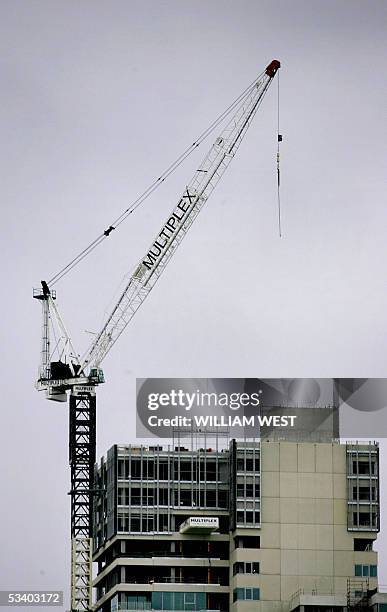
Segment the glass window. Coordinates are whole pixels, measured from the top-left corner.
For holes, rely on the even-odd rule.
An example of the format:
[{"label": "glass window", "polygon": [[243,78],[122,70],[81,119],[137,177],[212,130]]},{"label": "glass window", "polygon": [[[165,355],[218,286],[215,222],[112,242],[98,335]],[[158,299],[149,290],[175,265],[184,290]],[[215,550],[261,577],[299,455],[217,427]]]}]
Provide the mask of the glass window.
[{"label": "glass window", "polygon": [[244,484],[242,483],[237,483],[237,497],[244,497]]},{"label": "glass window", "polygon": [[218,507],[221,508],[228,508],[228,502],[227,491],[219,491],[218,494]]},{"label": "glass window", "polygon": [[127,595],[123,594],[121,597],[121,604],[120,609],[124,607],[128,609],[145,610],[150,608],[150,600],[144,595]]},{"label": "glass window", "polygon": [[237,562],[233,564],[233,575],[239,574],[240,573],[244,573],[244,563],[242,562]]},{"label": "glass window", "polygon": [[198,610],[202,610],[203,609],[206,607],[206,594],[204,593],[197,593],[197,604]]},{"label": "glass window", "polygon": [[363,565],[362,568],[363,573],[363,577],[368,577],[369,575],[369,566],[367,565]]},{"label": "glass window", "polygon": [[370,515],[369,511],[367,512],[359,512],[359,526],[362,527],[366,527],[370,526]]},{"label": "glass window", "polygon": [[[260,488],[259,484],[247,483],[246,482],[246,486],[245,497],[250,498],[259,498],[260,494]],[[240,495],[241,496],[243,496],[243,490]]]},{"label": "glass window", "polygon": [[[197,610],[196,601],[196,593],[187,593],[189,592],[182,594],[184,599],[183,608],[180,608],[186,611],[190,610],[195,611],[193,610]],[[180,609],[176,600],[175,601],[175,609],[178,610]]]},{"label": "glass window", "polygon": [[118,461],[118,479],[128,479],[129,477],[129,459],[127,458],[119,458]]},{"label": "glass window", "polygon": [[252,472],[254,470],[254,466],[253,459],[246,459],[246,471],[248,472]]},{"label": "glass window", "polygon": [[159,513],[159,531],[169,531],[169,527],[168,514]]},{"label": "glass window", "polygon": [[118,531],[121,532],[128,532],[129,530],[129,516],[127,512],[124,511],[126,510],[120,510],[122,511],[118,511]]},{"label": "glass window", "polygon": [[131,489],[131,505],[141,505],[141,489],[136,487]]},{"label": "glass window", "polygon": [[260,573],[259,572],[259,562],[237,562],[233,564],[233,573],[234,575],[243,573],[248,574]]},{"label": "glass window", "polygon": [[217,480],[216,473],[216,463],[212,461],[207,461],[206,472],[206,480],[209,481],[215,481]]},{"label": "glass window", "polygon": [[[175,592],[173,595],[173,607],[170,609],[177,610],[185,610],[184,600],[185,596],[184,592],[180,593]],[[190,609],[192,608],[187,608]]]},{"label": "glass window", "polygon": [[360,565],[355,565],[355,576],[362,576],[362,566]]},{"label": "glass window", "polygon": [[205,593],[198,593],[194,592],[190,593],[178,592],[152,592],[151,608],[155,610],[172,611],[176,610],[183,611],[200,611],[206,608],[206,598]]},{"label": "glass window", "polygon": [[236,588],[238,589],[234,589],[233,594],[233,601],[243,600],[244,598],[244,589],[240,588]]},{"label": "glass window", "polygon": [[168,480],[168,461],[164,460],[160,460],[159,467],[159,479],[162,480]]},{"label": "glass window", "polygon": [[258,536],[236,536],[234,539],[236,549],[237,548],[260,548],[260,537]]},{"label": "glass window", "polygon": [[154,479],[155,465],[155,460],[153,459],[149,459],[149,460],[145,462],[144,469],[146,476],[148,479]]},{"label": "glass window", "polygon": [[365,475],[369,475],[370,473],[370,462],[368,457],[359,457],[357,463],[355,459],[353,462],[353,472],[354,474]]},{"label": "glass window", "polygon": [[173,593],[164,592],[163,594],[162,592],[162,609],[165,610],[173,610],[173,600],[172,602]]},{"label": "glass window", "polygon": [[254,513],[251,511],[246,511],[246,523],[253,523],[253,521]]},{"label": "glass window", "polygon": [[216,491],[214,490],[207,490],[206,497],[206,505],[209,507],[216,507]]},{"label": "glass window", "polygon": [[377,566],[375,565],[371,565],[370,568],[370,577],[377,577]]},{"label": "glass window", "polygon": [[190,593],[188,592],[184,594],[185,599],[185,603],[194,603],[195,599],[195,593]]},{"label": "glass window", "polygon": [[[180,490],[180,506],[187,506],[191,507],[192,505],[192,494],[191,490],[186,490],[182,489],[184,490]],[[206,495],[208,496],[209,491]],[[177,503],[174,504],[177,505]]]},{"label": "glass window", "polygon": [[162,593],[160,592],[153,592],[152,595],[152,607],[156,610],[161,610],[162,608]]},{"label": "glass window", "polygon": [[154,529],[154,515],[143,515],[142,520],[142,532],[146,532],[153,531]]},{"label": "glass window", "polygon": [[140,515],[133,515],[132,513],[131,520],[131,527],[130,531],[135,532],[140,532]]},{"label": "glass window", "polygon": [[127,487],[118,487],[118,504],[121,505],[129,505],[129,488]]},{"label": "glass window", "polygon": [[246,494],[245,492],[246,497],[250,497],[250,498],[254,497],[254,485],[251,483],[247,483],[246,486]]},{"label": "glass window", "polygon": [[180,480],[184,480],[188,481],[192,480],[192,471],[193,473],[191,462],[189,461],[181,461],[180,464]]},{"label": "glass window", "polygon": [[137,480],[141,478],[141,459],[137,458],[131,460],[131,480],[135,479]]},{"label": "glass window", "polygon": [[141,502],[145,505],[152,505],[154,504],[155,496],[155,489],[153,488],[144,488],[143,491],[143,502]]},{"label": "glass window", "polygon": [[159,505],[168,505],[168,496],[169,490],[165,488],[159,488],[158,493],[159,491]]},{"label": "glass window", "polygon": [[260,598],[260,590],[255,588],[238,588],[233,590],[233,600],[234,602],[240,600],[259,600]]}]

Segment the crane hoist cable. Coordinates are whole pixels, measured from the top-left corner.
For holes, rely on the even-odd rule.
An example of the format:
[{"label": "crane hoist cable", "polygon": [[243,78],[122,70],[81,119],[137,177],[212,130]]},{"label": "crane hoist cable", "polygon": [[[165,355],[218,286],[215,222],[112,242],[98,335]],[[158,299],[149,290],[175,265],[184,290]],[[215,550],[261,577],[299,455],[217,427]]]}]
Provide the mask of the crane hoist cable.
[{"label": "crane hoist cable", "polygon": [[281,211],[280,188],[280,143],[282,142],[283,138],[280,132],[280,88],[279,71],[277,74],[277,190],[278,212],[278,223],[279,237],[282,238],[281,215]]},{"label": "crane hoist cable", "polygon": [[116,219],[112,221],[108,227],[87,246],[54,275],[48,282],[48,286],[53,286],[84,259],[110,235],[112,231],[116,229],[173,173],[193,152],[218,126],[232,111],[247,98],[253,89],[264,74],[263,70],[248,86],[197,138],[175,161],[168,166],[165,171],[144,190]]}]

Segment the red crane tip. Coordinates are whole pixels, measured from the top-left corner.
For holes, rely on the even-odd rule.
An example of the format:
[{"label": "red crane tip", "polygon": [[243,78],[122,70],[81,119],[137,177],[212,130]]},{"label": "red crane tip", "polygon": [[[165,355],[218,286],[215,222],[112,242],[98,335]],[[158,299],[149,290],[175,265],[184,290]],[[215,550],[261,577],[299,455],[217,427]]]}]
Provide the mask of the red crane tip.
[{"label": "red crane tip", "polygon": [[273,78],[280,67],[281,65],[279,61],[277,60],[272,60],[272,62],[266,67],[265,74],[266,74],[271,78]]}]

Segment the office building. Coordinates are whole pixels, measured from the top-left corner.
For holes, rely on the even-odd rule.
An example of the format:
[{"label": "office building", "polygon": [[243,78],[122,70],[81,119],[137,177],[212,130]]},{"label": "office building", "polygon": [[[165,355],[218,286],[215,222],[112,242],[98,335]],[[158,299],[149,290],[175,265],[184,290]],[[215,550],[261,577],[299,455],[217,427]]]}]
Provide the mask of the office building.
[{"label": "office building", "polygon": [[377,553],[373,547],[379,530],[379,455],[377,443],[293,442],[272,439],[236,441],[210,446],[207,439],[199,443],[196,437],[194,443],[179,443],[167,448],[156,446],[113,446],[96,470],[96,488],[100,491],[95,500],[94,517],[94,559],[98,566],[98,574],[94,582],[97,600],[95,610],[99,612],[151,610],[246,612],[341,611],[360,608],[386,612],[386,602],[377,591]]}]

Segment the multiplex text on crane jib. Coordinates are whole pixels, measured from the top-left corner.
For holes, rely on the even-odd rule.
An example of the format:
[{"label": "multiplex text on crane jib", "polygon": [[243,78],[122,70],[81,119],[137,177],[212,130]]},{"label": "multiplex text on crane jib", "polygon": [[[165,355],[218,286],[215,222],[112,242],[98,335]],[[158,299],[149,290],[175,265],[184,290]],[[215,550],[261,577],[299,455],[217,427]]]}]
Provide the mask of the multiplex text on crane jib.
[{"label": "multiplex text on crane jib", "polygon": [[148,252],[146,258],[142,262],[145,267],[149,270],[151,270],[157,260],[163,252],[171,243],[172,239],[176,234],[178,230],[181,226],[183,221],[188,215],[188,213],[192,207],[196,197],[187,190],[186,194],[181,199],[170,217],[163,227],[157,238]]}]

